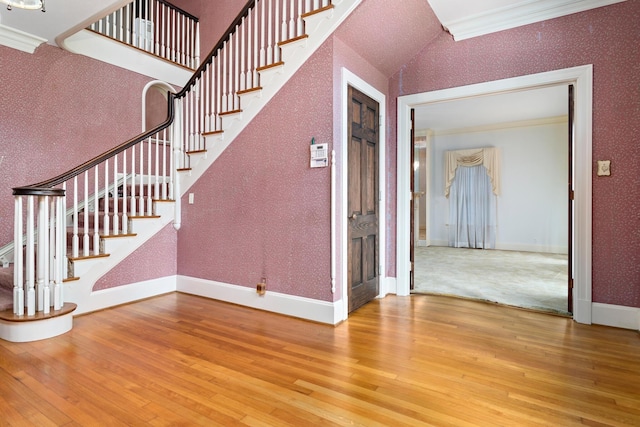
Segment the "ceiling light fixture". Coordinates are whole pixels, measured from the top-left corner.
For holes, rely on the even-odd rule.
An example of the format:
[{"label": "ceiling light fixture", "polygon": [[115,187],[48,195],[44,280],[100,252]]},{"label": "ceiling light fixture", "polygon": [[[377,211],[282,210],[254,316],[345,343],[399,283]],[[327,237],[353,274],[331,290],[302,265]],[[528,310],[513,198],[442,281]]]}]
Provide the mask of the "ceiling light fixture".
[{"label": "ceiling light fixture", "polygon": [[7,4],[7,10],[12,10],[13,6],[14,7],[25,9],[34,10],[40,9],[43,12],[45,12],[45,0],[0,0],[0,3],[4,3]]}]

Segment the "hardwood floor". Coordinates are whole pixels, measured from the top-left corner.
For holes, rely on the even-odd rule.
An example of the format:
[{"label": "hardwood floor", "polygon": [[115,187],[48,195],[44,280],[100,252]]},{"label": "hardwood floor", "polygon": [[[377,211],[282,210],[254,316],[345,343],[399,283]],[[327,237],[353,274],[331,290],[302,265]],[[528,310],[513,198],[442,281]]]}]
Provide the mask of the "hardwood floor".
[{"label": "hardwood floor", "polygon": [[336,327],[312,323],[183,294],[175,293],[79,317],[70,333],[52,339],[30,343],[0,342],[0,426],[234,425],[271,426],[346,425],[381,426],[420,425],[455,426],[503,426],[640,425],[640,336],[634,331],[578,324],[569,319],[476,302],[435,296],[388,297],[371,303],[352,313],[348,321]]}]

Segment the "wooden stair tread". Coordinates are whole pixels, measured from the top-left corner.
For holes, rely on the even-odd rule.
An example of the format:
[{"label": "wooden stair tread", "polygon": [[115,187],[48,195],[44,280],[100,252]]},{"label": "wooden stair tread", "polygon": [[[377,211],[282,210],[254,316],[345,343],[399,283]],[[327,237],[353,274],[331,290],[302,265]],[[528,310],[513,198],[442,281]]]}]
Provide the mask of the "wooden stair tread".
[{"label": "wooden stair tread", "polygon": [[[238,91],[237,94],[237,95],[241,95],[253,92],[259,91],[263,89],[261,86],[257,86],[259,87],[254,87]],[[223,132],[221,131],[220,131],[218,132]]]},{"label": "wooden stair tread", "polygon": [[203,136],[209,136],[222,134],[225,132],[222,130],[213,130],[215,131],[211,131],[203,132],[200,134]]},{"label": "wooden stair tread", "polygon": [[68,256],[68,260],[73,261],[78,261],[92,259],[103,258],[108,257],[111,255],[109,254],[100,254],[96,255],[80,256],[76,257]]},{"label": "wooden stair tread", "polygon": [[278,46],[283,46],[287,44],[293,43],[301,40],[306,39],[310,36],[306,35],[308,34],[305,34],[289,39],[278,42]]},{"label": "wooden stair tread", "polygon": [[[201,149],[199,150],[187,151],[186,154],[189,155],[200,154],[205,153],[208,151],[205,149]],[[204,133],[203,134],[204,136]]]},{"label": "wooden stair tread", "polygon": [[23,322],[41,320],[53,318],[68,314],[74,311],[78,306],[74,303],[64,303],[60,310],[51,310],[47,315],[42,312],[36,312],[34,316],[22,315],[17,315],[13,313],[13,308],[8,310],[0,311],[0,320],[12,322]]},{"label": "wooden stair tread", "polygon": [[237,110],[233,110],[222,112],[220,112],[219,115],[220,116],[228,115],[241,113],[243,111],[240,109],[235,109]]},{"label": "wooden stair tread", "polygon": [[274,68],[285,65],[283,61],[279,61],[268,65],[262,66],[257,68],[256,71],[260,72],[271,68]]}]

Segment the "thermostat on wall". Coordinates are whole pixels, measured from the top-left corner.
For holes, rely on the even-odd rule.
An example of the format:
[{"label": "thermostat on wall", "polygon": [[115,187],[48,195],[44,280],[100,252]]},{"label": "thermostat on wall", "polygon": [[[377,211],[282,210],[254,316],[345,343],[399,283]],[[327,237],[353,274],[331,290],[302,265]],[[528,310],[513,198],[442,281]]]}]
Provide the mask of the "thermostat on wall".
[{"label": "thermostat on wall", "polygon": [[324,167],[328,166],[328,146],[327,142],[322,144],[314,144],[310,145],[310,167],[313,168]]}]

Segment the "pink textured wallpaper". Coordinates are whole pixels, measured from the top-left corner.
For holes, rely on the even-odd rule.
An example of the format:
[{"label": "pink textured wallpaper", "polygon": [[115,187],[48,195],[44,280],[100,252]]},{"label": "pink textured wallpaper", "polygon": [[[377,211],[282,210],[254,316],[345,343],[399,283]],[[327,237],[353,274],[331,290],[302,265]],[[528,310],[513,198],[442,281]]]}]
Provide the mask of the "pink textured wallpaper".
[{"label": "pink textured wallpaper", "polygon": [[176,274],[176,267],[177,259],[176,255],[177,245],[177,233],[171,223],[162,229],[159,233],[136,250],[128,257],[97,281],[93,288],[94,291],[163,277],[172,276]]},{"label": "pink textured wallpaper", "polygon": [[64,172],[122,142],[139,133],[141,126],[141,92],[149,78],[85,57],[69,53],[44,43],[32,55],[0,45],[0,73],[2,85],[2,100],[0,104],[0,156],[5,156],[0,168],[0,246],[13,241],[13,203],[12,188],[32,184]]},{"label": "pink textured wallpaper", "polygon": [[332,300],[330,274],[330,168],[309,169],[309,145],[313,136],[318,143],[331,142],[333,98],[331,43],[325,43],[249,125],[189,191],[194,193],[195,203],[189,206],[183,197],[182,227],[178,235],[178,274],[251,287],[266,276],[267,290],[322,300]]},{"label": "pink textured wallpaper", "polygon": [[[638,142],[640,119],[640,0],[630,0],[618,4],[456,43],[445,33],[428,45],[408,64],[397,72],[390,81],[391,98],[389,159],[391,169],[396,166],[395,115],[397,96],[422,92],[588,64],[594,65],[593,160],[612,160],[612,177],[597,177],[593,168],[593,302],[640,307],[640,146]],[[389,201],[388,212],[395,212],[395,198]]]}]

